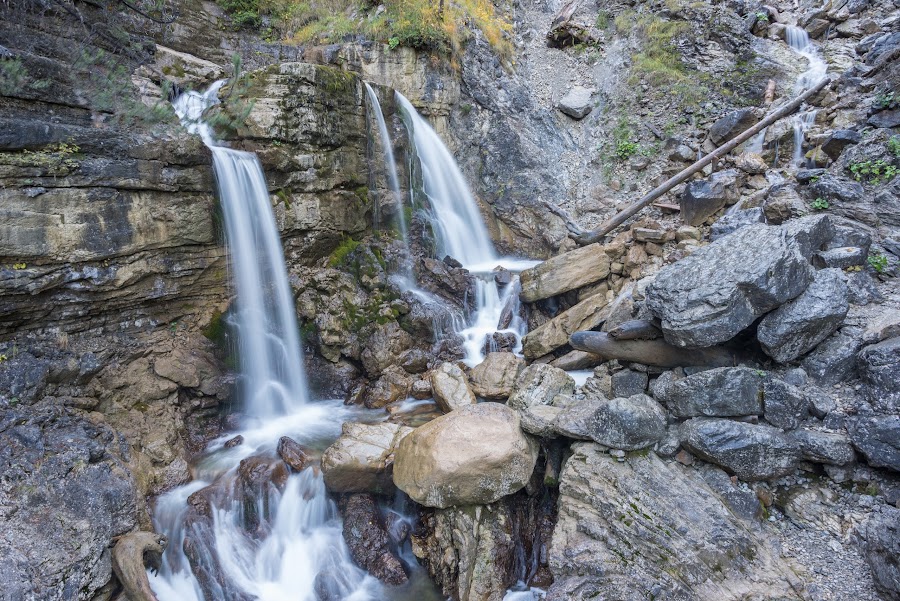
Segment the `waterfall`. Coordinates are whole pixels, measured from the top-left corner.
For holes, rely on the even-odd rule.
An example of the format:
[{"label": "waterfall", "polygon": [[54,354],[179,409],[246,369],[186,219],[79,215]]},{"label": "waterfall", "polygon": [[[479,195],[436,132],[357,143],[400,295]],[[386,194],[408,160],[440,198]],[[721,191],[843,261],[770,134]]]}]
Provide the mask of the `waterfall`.
[{"label": "waterfall", "polygon": [[[808,61],[808,68],[798,77],[795,87],[795,93],[798,94],[816,85],[827,75],[827,64],[822,58],[812,43],[807,32],[801,28],[793,26],[786,26],[786,41],[790,47]],[[805,164],[803,148],[806,133],[814,123],[817,111],[809,110],[800,113],[791,118],[794,146],[792,160],[792,166],[801,167]]]},{"label": "waterfall", "polygon": [[395,92],[396,100],[402,111],[410,136],[412,149],[421,168],[423,190],[430,208],[429,221],[435,237],[437,258],[449,256],[461,263],[476,279],[475,310],[463,326],[456,332],[464,338],[465,363],[471,367],[483,362],[485,345],[491,349],[494,333],[508,334],[514,338],[513,351],[519,352],[526,325],[519,315],[517,275],[501,290],[495,276],[496,267],[502,267],[515,273],[534,265],[536,261],[527,261],[498,257],[490,238],[476,201],[451,153],[435,131],[402,94]]}]

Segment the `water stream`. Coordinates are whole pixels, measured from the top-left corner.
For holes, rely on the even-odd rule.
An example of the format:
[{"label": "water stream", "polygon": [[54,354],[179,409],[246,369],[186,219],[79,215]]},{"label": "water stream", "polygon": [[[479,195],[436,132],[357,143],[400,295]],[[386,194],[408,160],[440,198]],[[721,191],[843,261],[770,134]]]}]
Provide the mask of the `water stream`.
[{"label": "water stream", "polygon": [[[827,75],[827,64],[812,43],[808,34],[804,29],[794,26],[786,26],[786,41],[790,47],[808,61],[808,68],[798,77],[795,87],[795,94],[799,94],[815,86]],[[807,163],[803,150],[806,133],[815,122],[817,111],[810,109],[794,115],[790,120],[794,134],[793,141],[794,145],[792,159],[792,165],[796,167],[802,167]]]}]

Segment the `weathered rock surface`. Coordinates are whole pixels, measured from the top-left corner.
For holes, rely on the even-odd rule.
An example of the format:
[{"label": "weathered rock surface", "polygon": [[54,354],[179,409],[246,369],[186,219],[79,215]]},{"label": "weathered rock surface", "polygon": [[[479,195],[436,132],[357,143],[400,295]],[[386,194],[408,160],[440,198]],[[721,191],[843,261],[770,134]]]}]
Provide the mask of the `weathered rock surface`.
[{"label": "weathered rock surface", "polygon": [[450,362],[445,362],[431,372],[430,380],[435,402],[446,413],[476,403],[476,398],[469,386],[468,378],[459,366]]},{"label": "weathered rock surface", "polygon": [[578,438],[587,438],[610,448],[626,450],[636,450],[648,447],[660,440],[664,436],[666,428],[666,415],[662,407],[654,400],[642,393],[626,398],[615,398],[609,401],[592,399],[575,402],[563,410],[554,423],[560,433],[569,432],[576,434]]},{"label": "weathered rock surface", "polygon": [[744,108],[732,112],[715,121],[709,131],[710,140],[717,146],[723,144],[747,129],[751,127],[759,121],[759,117],[752,108]]},{"label": "weathered rock surface", "polygon": [[877,411],[888,413],[897,413],[900,408],[900,337],[893,337],[863,348],[858,355],[858,364],[861,377],[865,385],[864,392],[870,402]]},{"label": "weathered rock surface", "polygon": [[814,430],[798,430],[790,434],[792,439],[796,441],[802,457],[805,460],[820,463],[842,466],[853,462],[856,456],[849,439],[845,434],[823,432]]},{"label": "weathered rock surface", "polygon": [[798,297],[766,315],[759,324],[757,335],[764,351],[775,360],[781,363],[792,361],[811,350],[833,333],[841,325],[849,309],[848,290],[842,271],[838,269],[831,268],[817,271],[813,280],[805,291]]},{"label": "weathered rock surface", "polygon": [[888,415],[887,416],[859,417],[849,421],[848,430],[853,446],[864,455],[869,465],[891,469],[900,473],[900,415]]},{"label": "weathered rock surface", "polygon": [[696,600],[800,599],[802,586],[790,566],[727,508],[698,472],[675,463],[665,463],[654,454],[630,455],[620,462],[593,443],[573,444],[573,455],[567,460],[560,482],[559,516],[550,551],[550,563],[555,579],[547,598],[556,601],[606,598],[621,601],[644,601],[651,597]]},{"label": "weathered rock surface", "polygon": [[591,330],[604,321],[609,316],[608,302],[605,295],[597,294],[587,298],[531,331],[523,339],[523,353],[526,358],[533,359],[545,355],[567,343],[571,334],[581,330]]},{"label": "weathered rock surface", "polygon": [[535,363],[525,368],[520,374],[515,387],[507,402],[508,406],[514,409],[521,409],[537,405],[549,405],[557,395],[571,395],[575,389],[575,381],[564,371],[546,364]]},{"label": "weathered rock surface", "polygon": [[492,400],[505,400],[510,396],[521,372],[525,367],[525,361],[512,353],[504,352],[493,352],[486,355],[484,361],[470,371],[469,380],[473,391],[477,396]]},{"label": "weathered rock surface", "polygon": [[565,114],[577,120],[582,119],[590,113],[593,107],[591,101],[592,91],[581,86],[574,86],[566,95],[561,98],[557,106],[558,109]]},{"label": "weathered rock surface", "polygon": [[491,503],[524,487],[528,481],[536,463],[538,451],[537,444],[521,430],[519,417],[515,411],[504,405],[496,403],[481,403],[456,410],[417,428],[403,439],[397,449],[394,467],[394,483],[417,503],[430,507],[444,508],[449,506]]},{"label": "weathered rock surface", "polygon": [[833,236],[833,229],[827,215],[799,219],[778,227],[760,225],[745,227],[698,250],[684,259],[662,269],[647,289],[647,306],[662,322],[662,328],[667,341],[680,347],[705,347],[725,342],[752,323],[756,318],[800,295],[813,279],[813,270],[809,262],[809,257]]},{"label": "weathered rock surface", "polygon": [[763,378],[753,369],[741,367],[728,367],[708,370],[677,379],[673,372],[666,372],[654,381],[653,394],[677,417],[695,417],[699,416],[720,417],[731,417],[760,415],[763,411],[761,388]]},{"label": "weathered rock surface", "polygon": [[692,452],[706,460],[723,467],[743,480],[767,480],[790,473],[796,468],[799,457],[799,452],[795,443],[778,429],[768,426],[751,424],[716,418],[694,418],[681,425],[681,444]]},{"label": "weathered rock surface", "polygon": [[900,600],[900,509],[888,506],[882,506],[874,512],[869,519],[860,529],[861,548],[871,569],[876,588],[889,600],[894,601]]},{"label": "weathered rock surface", "polygon": [[348,422],[343,424],[341,435],[322,455],[322,468],[324,481],[329,490],[336,492],[364,492],[385,493],[393,490],[392,471],[394,464],[394,456],[398,443],[413,429],[391,423],[365,424]]},{"label": "weathered rock surface", "polygon": [[355,563],[380,581],[390,585],[399,585],[405,583],[408,578],[399,559],[390,549],[390,538],[381,519],[374,497],[369,494],[350,494],[341,501],[341,511],[343,519],[343,535]]},{"label": "weathered rock surface", "polygon": [[520,297],[523,302],[532,302],[551,297],[605,278],[610,272],[610,259],[600,244],[591,244],[554,257],[520,273],[521,290]]}]

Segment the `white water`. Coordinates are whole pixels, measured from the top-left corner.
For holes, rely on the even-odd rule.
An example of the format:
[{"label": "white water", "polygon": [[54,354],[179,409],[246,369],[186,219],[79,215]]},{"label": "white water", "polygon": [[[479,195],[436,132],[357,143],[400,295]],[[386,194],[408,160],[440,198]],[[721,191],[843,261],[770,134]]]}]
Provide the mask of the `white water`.
[{"label": "white water", "polygon": [[[289,477],[281,493],[273,486],[264,486],[254,501],[260,512],[260,527],[251,533],[244,527],[246,518],[233,478],[241,460],[251,456],[274,457],[277,439],[285,434],[310,447],[322,448],[339,435],[342,421],[373,419],[362,410],[345,407],[339,401],[307,403],[307,387],[297,326],[280,243],[262,170],[254,155],[215,145],[210,129],[200,121],[203,110],[215,102],[220,82],[203,94],[190,92],[175,100],[176,111],[190,130],[201,135],[212,151],[218,190],[226,222],[227,238],[238,302],[233,319],[239,339],[241,394],[249,418],[241,434],[245,442],[231,449],[224,448],[225,437],[210,444],[208,457],[195,467],[198,479],[159,498],[154,511],[154,528],[170,537],[160,573],[149,578],[160,601],[204,601],[204,592],[182,547],[186,537],[198,548],[202,565],[220,568],[221,580],[210,588],[211,601],[246,598],[267,601],[317,601],[317,588],[326,589],[331,598],[358,601],[386,598],[382,585],[353,564],[341,532],[341,521],[318,470],[310,468]],[[195,525],[189,530],[184,527],[188,496],[215,481],[222,483],[213,503],[211,528]]]},{"label": "white water", "polygon": [[[485,343],[496,333],[508,333],[515,337],[514,352],[521,352],[521,337],[526,333],[526,323],[519,317],[518,284],[517,276],[502,291],[495,281],[494,272],[500,266],[516,274],[538,262],[498,257],[490,238],[476,201],[451,153],[435,131],[402,94],[395,92],[396,100],[402,111],[409,131],[412,149],[421,166],[424,192],[430,206],[430,224],[435,236],[437,258],[449,256],[458,261],[476,277],[475,311],[456,331],[464,340],[465,355],[464,362],[472,368],[483,361]],[[512,312],[512,318],[506,327],[498,327],[505,312]]]},{"label": "white water", "polygon": [[[795,87],[795,94],[799,94],[815,86],[827,75],[827,63],[823,60],[818,51],[812,43],[807,32],[801,28],[793,26],[786,26],[786,38],[788,45],[808,62],[808,68],[798,77]],[[792,166],[801,167],[805,165],[805,156],[803,150],[806,133],[814,124],[817,111],[813,110],[807,110],[799,113],[791,118],[791,122],[793,129],[793,145]]]}]

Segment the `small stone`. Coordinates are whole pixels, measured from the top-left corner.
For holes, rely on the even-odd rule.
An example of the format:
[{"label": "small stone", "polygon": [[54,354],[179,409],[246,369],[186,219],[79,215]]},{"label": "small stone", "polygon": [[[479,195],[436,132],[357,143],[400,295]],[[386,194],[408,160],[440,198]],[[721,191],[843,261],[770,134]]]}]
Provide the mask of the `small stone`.
[{"label": "small stone", "polygon": [[693,465],[694,461],[694,457],[691,453],[687,451],[682,449],[675,456],[675,460],[684,465],[688,466]]},{"label": "small stone", "polygon": [[238,435],[225,442],[223,446],[228,449],[236,447],[244,443],[244,436]]},{"label": "small stone", "polygon": [[589,114],[593,108],[591,100],[592,90],[579,86],[574,86],[559,102],[556,107],[562,112],[573,119],[580,120]]}]

